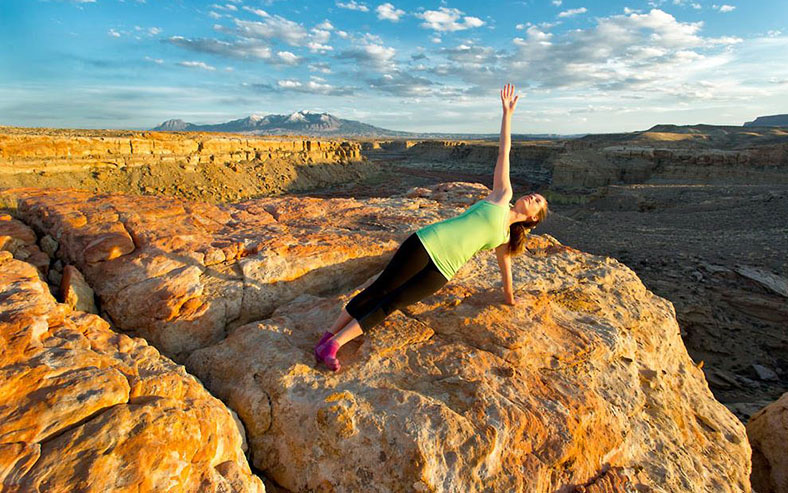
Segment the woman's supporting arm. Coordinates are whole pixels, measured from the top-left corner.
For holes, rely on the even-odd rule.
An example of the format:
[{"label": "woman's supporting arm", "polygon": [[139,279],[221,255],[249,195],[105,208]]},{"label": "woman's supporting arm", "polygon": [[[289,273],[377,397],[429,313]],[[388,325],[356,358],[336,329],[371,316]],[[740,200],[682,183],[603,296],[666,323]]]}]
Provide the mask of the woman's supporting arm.
[{"label": "woman's supporting arm", "polygon": [[515,87],[508,83],[500,92],[503,110],[501,128],[499,140],[499,151],[496,165],[494,173],[493,190],[495,192],[502,193],[511,192],[509,156],[511,147],[511,118],[520,95],[514,96]]},{"label": "woman's supporting arm", "polygon": [[511,261],[511,257],[508,252],[508,242],[496,247],[495,251],[502,277],[502,281],[505,301],[507,304],[514,305],[515,301],[512,282]]}]

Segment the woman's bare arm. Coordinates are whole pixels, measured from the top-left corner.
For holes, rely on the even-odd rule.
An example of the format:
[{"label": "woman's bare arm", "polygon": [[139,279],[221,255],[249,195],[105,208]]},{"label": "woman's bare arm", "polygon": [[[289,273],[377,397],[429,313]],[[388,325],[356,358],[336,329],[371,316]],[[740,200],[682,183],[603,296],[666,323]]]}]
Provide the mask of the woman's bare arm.
[{"label": "woman's bare arm", "polygon": [[514,295],[512,282],[511,261],[511,257],[508,252],[508,243],[505,243],[496,247],[495,251],[499,267],[501,271],[504,294],[504,299],[507,304],[514,305],[516,301]]},{"label": "woman's bare arm", "polygon": [[515,95],[515,90],[514,86],[510,84],[506,84],[500,92],[503,110],[501,128],[499,142],[499,151],[496,165],[494,173],[493,192],[499,196],[503,195],[507,193],[511,194],[512,189],[510,180],[509,157],[511,146],[511,118],[520,95]]}]

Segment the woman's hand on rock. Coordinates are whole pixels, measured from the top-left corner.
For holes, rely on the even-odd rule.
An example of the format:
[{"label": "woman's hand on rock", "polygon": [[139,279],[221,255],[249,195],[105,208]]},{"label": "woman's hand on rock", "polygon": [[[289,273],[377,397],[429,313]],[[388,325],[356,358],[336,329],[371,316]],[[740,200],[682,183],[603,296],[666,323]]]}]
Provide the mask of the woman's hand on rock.
[{"label": "woman's hand on rock", "polygon": [[504,114],[512,114],[516,107],[517,103],[519,99],[519,95],[515,95],[515,88],[513,84],[506,84],[500,92],[503,109]]}]

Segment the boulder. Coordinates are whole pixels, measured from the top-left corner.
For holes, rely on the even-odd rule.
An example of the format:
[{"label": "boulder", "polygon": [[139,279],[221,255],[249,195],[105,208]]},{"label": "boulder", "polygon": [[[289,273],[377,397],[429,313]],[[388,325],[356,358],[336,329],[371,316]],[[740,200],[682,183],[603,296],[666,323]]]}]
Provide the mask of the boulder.
[{"label": "boulder", "polygon": [[28,491],[162,491],[177,486],[178,491],[264,491],[261,481],[251,473],[241,449],[243,435],[228,409],[182,368],[158,353],[142,339],[135,339],[113,332],[105,321],[96,316],[79,312],[55,301],[34,266],[12,258],[10,253],[0,251],[0,483],[3,491],[17,492]]},{"label": "boulder", "polygon": [[752,447],[752,488],[759,493],[788,493],[788,393],[785,393],[776,401],[766,406],[751,417],[746,426],[747,434]]},{"label": "boulder", "polygon": [[[84,194],[67,190],[10,190],[0,193],[17,205],[16,215],[59,241],[58,257],[80,269],[117,327],[142,335],[162,352],[177,358],[240,417],[245,426],[253,463],[278,484],[293,491],[749,491],[750,451],[743,425],[712,396],[702,372],[685,352],[672,304],[648,291],[632,271],[613,259],[584,254],[545,236],[532,236],[527,253],[513,261],[514,283],[521,301],[515,306],[504,305],[500,278],[493,253],[481,252],[440,292],[390,317],[376,329],[343,347],[339,354],[344,368],[336,374],[314,364],[313,345],[354,294],[373,280],[400,242],[418,227],[455,215],[490,192],[485,186],[450,183],[391,197],[362,200],[276,197],[220,207],[165,198]],[[133,242],[134,250],[94,261],[84,256],[84,246],[121,225]]]}]

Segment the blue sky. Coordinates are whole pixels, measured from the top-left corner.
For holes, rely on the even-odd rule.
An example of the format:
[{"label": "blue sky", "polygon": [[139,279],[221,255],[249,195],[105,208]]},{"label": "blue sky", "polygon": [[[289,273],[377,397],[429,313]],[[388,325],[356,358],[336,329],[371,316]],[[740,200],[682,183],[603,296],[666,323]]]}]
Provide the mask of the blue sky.
[{"label": "blue sky", "polygon": [[658,123],[740,124],[762,114],[788,113],[788,3],[784,0],[630,0],[530,0],[483,2],[224,0],[218,3],[184,0],[0,0],[0,125],[100,128],[150,128],[171,117],[197,123],[214,123],[256,114],[322,111],[396,130],[454,132],[497,132],[499,119],[498,87],[505,81],[516,83],[522,95],[514,122],[515,133],[573,133],[627,131],[647,128]]}]

